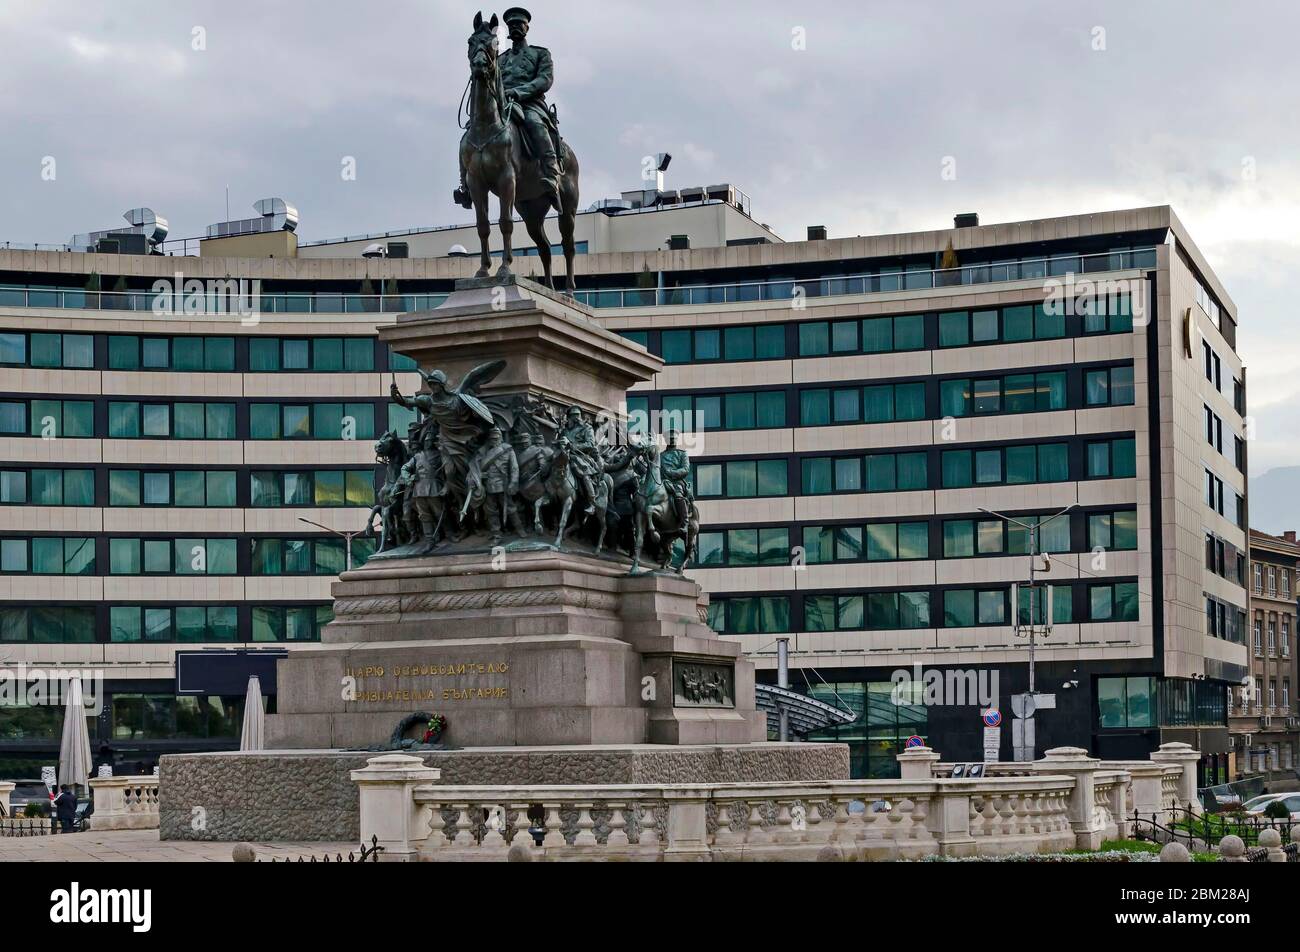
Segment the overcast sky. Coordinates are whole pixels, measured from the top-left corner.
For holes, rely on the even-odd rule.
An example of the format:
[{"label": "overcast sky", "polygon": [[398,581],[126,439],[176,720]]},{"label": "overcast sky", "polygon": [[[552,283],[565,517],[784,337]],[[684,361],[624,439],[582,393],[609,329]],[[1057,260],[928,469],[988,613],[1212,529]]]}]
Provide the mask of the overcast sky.
[{"label": "overcast sky", "polygon": [[[985,223],[1165,203],[1173,204],[1238,304],[1257,436],[1251,451],[1252,474],[1299,462],[1300,340],[1285,278],[1300,273],[1300,124],[1294,116],[1300,96],[1300,3],[1182,0],[933,2],[656,2],[532,0],[533,41],[553,52],[561,126],[582,161],[583,206],[636,184],[642,155],[672,152],[671,187],[731,182],[751,196],[753,214],[788,239],[801,238],[807,224],[826,224],[833,236],[947,227],[955,211],[977,210]],[[465,45],[476,6],[448,0],[142,2],[0,1],[0,241],[65,243],[74,232],[117,226],[123,210],[146,204],[170,220],[172,237],[191,237],[227,215],[245,218],[258,198],[279,195],[298,205],[303,240],[468,220],[449,198],[456,181],[456,108],[467,76]],[[355,181],[340,175],[347,156],[355,159]],[[955,161],[956,179],[941,176],[947,158]],[[53,181],[41,175],[54,158]]]}]

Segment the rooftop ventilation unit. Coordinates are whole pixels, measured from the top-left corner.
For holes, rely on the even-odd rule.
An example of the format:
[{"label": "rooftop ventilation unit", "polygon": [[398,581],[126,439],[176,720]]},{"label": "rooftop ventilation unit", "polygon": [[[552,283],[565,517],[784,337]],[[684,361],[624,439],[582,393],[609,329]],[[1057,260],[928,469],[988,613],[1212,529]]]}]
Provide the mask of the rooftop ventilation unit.
[{"label": "rooftop ventilation unit", "polygon": [[828,235],[826,226],[822,225],[807,226],[807,240],[812,241],[827,240]]},{"label": "rooftop ventilation unit", "polygon": [[262,217],[216,223],[208,226],[206,232],[206,237],[211,238],[282,231],[295,232],[299,219],[297,208],[282,199],[273,197],[256,201],[252,207]]},{"label": "rooftop ventilation unit", "polygon": [[614,215],[622,212],[631,210],[633,206],[631,202],[621,198],[619,199],[602,199],[595,202],[589,207],[588,211],[599,211],[609,215]]},{"label": "rooftop ventilation unit", "polygon": [[954,216],[954,228],[978,227],[979,223],[979,218],[978,213],[970,212],[972,213],[959,213]]},{"label": "rooftop ventilation unit", "polygon": [[670,236],[668,243],[669,250],[688,250],[690,247],[690,237],[686,234],[677,234]]},{"label": "rooftop ventilation unit", "polygon": [[[147,206],[128,210],[122,216],[128,223],[127,227],[109,229],[74,235],[70,243],[71,251],[93,251],[102,246],[104,250],[111,250],[142,254],[155,253],[168,234],[168,222]],[[128,238],[124,241],[119,239],[126,236],[138,236],[138,240],[133,241]]]}]

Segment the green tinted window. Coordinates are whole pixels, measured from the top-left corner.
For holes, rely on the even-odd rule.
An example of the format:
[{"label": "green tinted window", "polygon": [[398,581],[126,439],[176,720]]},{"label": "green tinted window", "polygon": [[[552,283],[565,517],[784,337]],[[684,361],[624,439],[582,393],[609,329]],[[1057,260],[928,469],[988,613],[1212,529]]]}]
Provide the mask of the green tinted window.
[{"label": "green tinted window", "polygon": [[65,470],[63,473],[64,495],[63,505],[74,506],[91,506],[95,505],[94,482],[94,472],[90,470]]},{"label": "green tinted window", "polygon": [[800,357],[813,356],[822,356],[829,353],[830,339],[829,323],[825,322],[803,322],[798,325],[799,331],[799,353]]},{"label": "green tinted window", "polygon": [[830,422],[830,391],[827,389],[803,390],[800,395],[801,419],[801,425],[822,425]]},{"label": "green tinted window", "polygon": [[950,590],[943,593],[944,613],[944,627],[968,627],[974,625],[976,619],[975,592],[971,590]]},{"label": "green tinted window", "polygon": [[253,337],[249,341],[249,359],[250,371],[257,372],[266,372],[279,371],[281,364],[281,351],[279,338]]},{"label": "green tinted window", "polygon": [[689,363],[692,359],[691,334],[690,330],[666,330],[661,333],[661,342],[662,356],[666,363]]},{"label": "green tinted window", "polygon": [[781,324],[759,325],[755,330],[756,357],[763,359],[782,358],[786,356],[785,337],[785,325]]},{"label": "green tinted window", "polygon": [[894,318],[894,349],[901,351],[925,349],[924,328],[924,315],[916,315],[903,315]]},{"label": "green tinted window", "polygon": [[802,462],[802,490],[805,495],[818,494],[831,492],[833,487],[831,459],[827,458],[805,458]]},{"label": "green tinted window", "polygon": [[1029,305],[1008,307],[1003,309],[1003,340],[1009,342],[1027,341],[1033,339],[1033,307]]},{"label": "green tinted window", "polygon": [[748,360],[754,357],[755,336],[753,327],[731,327],[724,330],[724,356],[726,360]]},{"label": "green tinted window", "polygon": [[894,350],[894,318],[869,318],[862,321],[862,351],[868,353],[888,352]]},{"label": "green tinted window", "polygon": [[939,341],[940,347],[964,346],[970,343],[969,322],[969,316],[966,311],[941,313],[939,317]]}]

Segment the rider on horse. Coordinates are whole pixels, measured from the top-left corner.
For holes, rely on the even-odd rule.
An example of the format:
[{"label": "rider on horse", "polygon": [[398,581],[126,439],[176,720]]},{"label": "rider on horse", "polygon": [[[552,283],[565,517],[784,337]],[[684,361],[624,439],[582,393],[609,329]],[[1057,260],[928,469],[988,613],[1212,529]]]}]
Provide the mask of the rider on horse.
[{"label": "rider on horse", "polygon": [[560,435],[570,443],[570,466],[575,478],[580,482],[585,494],[586,503],[585,514],[594,514],[597,496],[591,478],[604,472],[604,463],[597,444],[593,427],[582,418],[581,408],[572,405],[567,412],[565,425]]},{"label": "rider on horse", "polygon": [[[512,7],[503,16],[513,46],[500,56],[500,76],[506,100],[502,105],[503,114],[520,127],[532,156],[539,164],[541,180],[545,196],[558,211],[562,211],[559,191],[559,169],[557,148],[558,126],[556,117],[546,103],[545,95],[553,83],[553,63],[548,49],[528,44],[527,37],[532,14],[520,7]],[[466,170],[462,163],[460,170],[461,186],[453,196],[463,208],[473,208],[473,203],[466,182]]]},{"label": "rider on horse", "polygon": [[693,495],[690,483],[690,464],[688,454],[677,446],[678,431],[670,429],[666,436],[667,444],[660,458],[660,470],[663,483],[672,498],[679,523],[683,525],[687,524],[690,505]]}]

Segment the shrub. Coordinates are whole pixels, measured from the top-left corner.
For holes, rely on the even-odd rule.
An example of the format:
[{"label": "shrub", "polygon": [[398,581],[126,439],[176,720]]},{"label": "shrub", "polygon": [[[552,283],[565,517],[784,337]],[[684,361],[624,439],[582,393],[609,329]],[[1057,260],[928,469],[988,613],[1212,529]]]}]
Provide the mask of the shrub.
[{"label": "shrub", "polygon": [[1269,802],[1262,813],[1266,818],[1273,819],[1289,819],[1290,813],[1285,803],[1279,800]]}]

